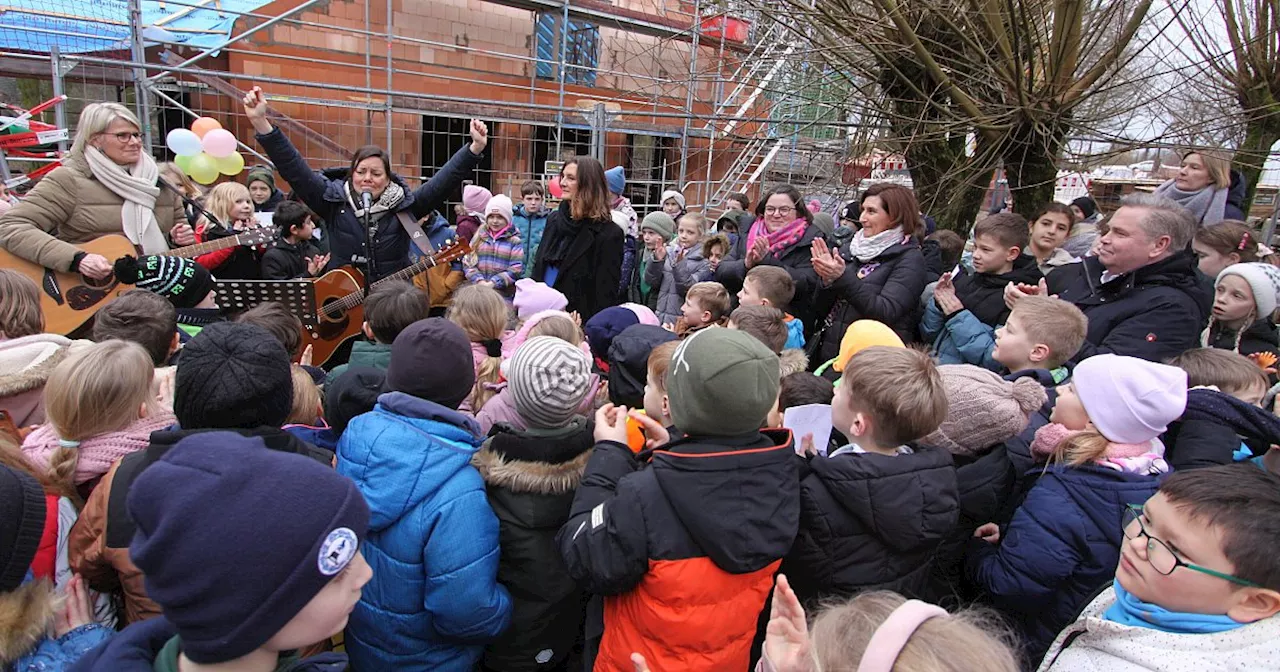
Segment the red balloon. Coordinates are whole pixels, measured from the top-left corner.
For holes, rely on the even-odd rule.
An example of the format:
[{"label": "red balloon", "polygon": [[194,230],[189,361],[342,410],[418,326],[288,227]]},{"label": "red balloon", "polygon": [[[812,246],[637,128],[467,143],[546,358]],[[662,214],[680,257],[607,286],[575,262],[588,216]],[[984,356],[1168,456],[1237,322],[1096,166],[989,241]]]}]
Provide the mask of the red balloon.
[{"label": "red balloon", "polygon": [[560,179],[558,176],[551,179],[548,184],[549,191],[553,198],[560,199],[563,195],[563,191],[560,183]]}]

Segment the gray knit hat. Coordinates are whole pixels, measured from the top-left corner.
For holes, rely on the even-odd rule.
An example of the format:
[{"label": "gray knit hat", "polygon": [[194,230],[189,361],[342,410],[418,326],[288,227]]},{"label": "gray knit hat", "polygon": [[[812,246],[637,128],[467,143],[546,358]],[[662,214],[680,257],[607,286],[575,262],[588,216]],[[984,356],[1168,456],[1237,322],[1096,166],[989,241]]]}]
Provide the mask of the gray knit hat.
[{"label": "gray knit hat", "polygon": [[509,387],[517,413],[531,429],[553,429],[563,427],[575,414],[590,390],[591,361],[581,349],[555,337],[539,336],[528,340],[519,347],[512,358],[508,369]]},{"label": "gray knit hat", "polygon": [[667,386],[673,423],[680,431],[693,436],[740,436],[760,429],[777,398],[780,384],[780,359],[756,338],[742,331],[718,328],[700,330],[686,338],[675,351],[668,371]]},{"label": "gray knit hat", "polygon": [[662,236],[664,242],[670,242],[673,238],[675,234],[676,225],[673,219],[663,211],[655,211],[645,216],[642,221],[640,228],[641,231],[647,230],[652,230]]},{"label": "gray knit hat", "polygon": [[1046,402],[1047,394],[1043,386],[1033,378],[1025,377],[1011,382],[988,370],[973,365],[944,365],[938,367],[948,399],[948,413],[939,428],[919,441],[921,445],[944,449],[955,455],[971,457],[986,453],[988,448],[1012,438],[1026,427],[1030,416]]}]

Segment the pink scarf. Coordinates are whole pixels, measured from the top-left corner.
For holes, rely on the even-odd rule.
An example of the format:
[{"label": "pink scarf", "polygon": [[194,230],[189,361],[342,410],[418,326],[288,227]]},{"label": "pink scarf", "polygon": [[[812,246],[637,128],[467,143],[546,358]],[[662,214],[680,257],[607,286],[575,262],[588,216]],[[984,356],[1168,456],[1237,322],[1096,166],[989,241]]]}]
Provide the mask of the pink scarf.
[{"label": "pink scarf", "polygon": [[[103,434],[78,442],[78,457],[74,479],[77,486],[107,473],[113,463],[120,458],[144,449],[149,445],[151,432],[164,430],[176,422],[175,416],[166,411],[136,421],[122,430]],[[45,423],[31,433],[22,444],[22,452],[36,468],[48,471],[50,458],[60,445],[60,439],[51,423]]]},{"label": "pink scarf", "polygon": [[756,239],[761,235],[765,236],[769,244],[769,252],[776,254],[786,248],[797,243],[803,236],[809,223],[803,218],[798,218],[773,232],[768,232],[763,218],[757,218],[748,232],[747,247],[748,251],[752,248]]},{"label": "pink scarf", "polygon": [[[1166,474],[1170,469],[1163,457],[1165,448],[1158,438],[1154,438],[1150,441],[1136,444],[1109,443],[1104,457],[1094,462],[1099,466],[1127,473],[1146,475]],[[1037,430],[1031,448],[1032,455],[1039,461],[1047,461],[1054,453],[1061,442],[1080,433],[1057,423],[1050,423]]]}]

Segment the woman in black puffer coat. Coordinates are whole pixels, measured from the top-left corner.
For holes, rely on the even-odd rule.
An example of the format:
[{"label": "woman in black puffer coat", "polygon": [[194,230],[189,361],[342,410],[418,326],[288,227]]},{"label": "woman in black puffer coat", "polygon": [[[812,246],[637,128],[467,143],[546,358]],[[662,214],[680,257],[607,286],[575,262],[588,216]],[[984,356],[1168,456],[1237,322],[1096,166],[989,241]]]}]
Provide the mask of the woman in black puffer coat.
[{"label": "woman in black puffer coat", "polygon": [[926,284],[926,263],[916,236],[921,227],[918,203],[910,189],[896,185],[876,184],[864,193],[861,204],[861,221],[863,226],[846,246],[831,251],[821,240],[813,245],[813,266],[824,288],[818,292],[818,350],[810,362],[825,362],[837,356],[841,340],[848,326],[857,320],[868,319],[882,322],[894,330],[904,342],[914,341],[920,309],[920,297]]}]

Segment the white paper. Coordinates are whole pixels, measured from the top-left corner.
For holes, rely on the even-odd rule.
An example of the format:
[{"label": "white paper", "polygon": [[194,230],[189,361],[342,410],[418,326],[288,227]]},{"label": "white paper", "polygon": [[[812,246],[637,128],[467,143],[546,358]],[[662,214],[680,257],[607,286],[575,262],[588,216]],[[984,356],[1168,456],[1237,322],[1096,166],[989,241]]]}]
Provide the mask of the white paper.
[{"label": "white paper", "polygon": [[785,409],[783,420],[783,427],[791,430],[796,444],[797,451],[802,452],[801,444],[803,437],[807,434],[812,434],[814,446],[821,455],[826,456],[832,430],[831,406],[826,404],[810,404]]},{"label": "white paper", "polygon": [[267,228],[273,227],[273,219],[274,213],[270,212],[255,212],[254,216],[257,220],[260,226]]}]

